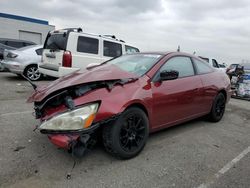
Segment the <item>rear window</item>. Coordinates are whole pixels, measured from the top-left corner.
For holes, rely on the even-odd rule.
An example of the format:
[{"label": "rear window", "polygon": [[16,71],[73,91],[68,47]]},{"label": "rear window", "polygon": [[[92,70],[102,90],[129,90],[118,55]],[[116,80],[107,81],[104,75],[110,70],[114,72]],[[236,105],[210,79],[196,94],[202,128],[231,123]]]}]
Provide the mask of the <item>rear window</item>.
[{"label": "rear window", "polygon": [[77,52],[80,52],[94,54],[98,54],[98,47],[99,49],[98,44],[99,40],[94,38],[92,38],[80,36],[78,37],[77,48]]},{"label": "rear window", "polygon": [[67,38],[68,37],[64,34],[51,34],[49,33],[46,40],[44,47],[44,49],[61,50],[66,50]]},{"label": "rear window", "polygon": [[7,41],[7,44],[5,44],[12,47],[19,48],[24,47],[24,43],[23,42],[11,41]]},{"label": "rear window", "polygon": [[36,45],[34,44],[36,43],[28,42],[24,42],[24,46]]},{"label": "rear window", "polygon": [[139,49],[131,46],[125,45],[125,49],[126,53],[131,54],[129,53],[134,53],[139,52]]},{"label": "rear window", "polygon": [[105,56],[112,57],[117,57],[122,55],[122,46],[121,44],[108,41],[104,41],[104,51],[103,55]]}]

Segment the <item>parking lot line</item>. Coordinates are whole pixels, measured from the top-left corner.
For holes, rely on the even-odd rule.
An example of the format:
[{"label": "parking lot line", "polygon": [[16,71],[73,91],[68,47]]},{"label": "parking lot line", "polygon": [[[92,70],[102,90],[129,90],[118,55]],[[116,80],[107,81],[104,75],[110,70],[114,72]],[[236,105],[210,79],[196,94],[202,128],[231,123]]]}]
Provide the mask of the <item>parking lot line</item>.
[{"label": "parking lot line", "polygon": [[249,146],[236,157],[232,160],[229,162],[214,175],[210,180],[205,183],[202,183],[202,184],[197,187],[199,188],[207,188],[214,183],[215,180],[218,179],[229,170],[245,156],[250,152],[250,146]]},{"label": "parking lot line", "polygon": [[25,114],[31,113],[34,111],[25,111],[21,112],[16,112],[8,113],[0,114],[0,116],[7,116],[12,115]]}]

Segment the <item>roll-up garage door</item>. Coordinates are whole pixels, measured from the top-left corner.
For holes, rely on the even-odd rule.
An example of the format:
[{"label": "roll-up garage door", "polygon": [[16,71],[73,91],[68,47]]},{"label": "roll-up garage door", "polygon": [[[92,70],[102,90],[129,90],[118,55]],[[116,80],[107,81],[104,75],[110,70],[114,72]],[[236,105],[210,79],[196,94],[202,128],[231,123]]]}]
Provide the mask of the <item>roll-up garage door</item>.
[{"label": "roll-up garage door", "polygon": [[40,33],[25,31],[23,31],[19,30],[19,39],[24,40],[35,42],[37,44],[41,44],[42,42],[42,34]]}]

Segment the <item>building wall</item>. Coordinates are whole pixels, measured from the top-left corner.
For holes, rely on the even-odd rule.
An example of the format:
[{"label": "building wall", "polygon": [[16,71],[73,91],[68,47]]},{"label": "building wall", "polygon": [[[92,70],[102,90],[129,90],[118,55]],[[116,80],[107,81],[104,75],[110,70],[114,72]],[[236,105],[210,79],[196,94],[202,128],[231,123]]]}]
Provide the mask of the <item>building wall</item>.
[{"label": "building wall", "polygon": [[35,23],[27,21],[18,20],[0,17],[0,38],[7,38],[18,39],[29,40],[39,44],[43,44],[46,38],[48,32],[55,29],[55,26],[43,24]]}]

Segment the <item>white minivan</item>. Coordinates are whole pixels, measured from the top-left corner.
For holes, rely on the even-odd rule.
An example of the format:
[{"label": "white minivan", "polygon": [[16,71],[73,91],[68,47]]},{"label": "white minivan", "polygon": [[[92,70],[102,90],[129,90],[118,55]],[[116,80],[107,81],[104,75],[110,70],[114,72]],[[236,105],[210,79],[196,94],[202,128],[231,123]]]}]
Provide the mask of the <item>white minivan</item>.
[{"label": "white minivan", "polygon": [[139,49],[128,44],[121,40],[119,40],[113,35],[95,35],[91,34],[83,33],[81,28],[70,28],[68,29],[57,30],[49,32],[45,41],[43,53],[42,57],[42,61],[39,65],[39,71],[40,73],[54,77],[60,77],[66,75],[82,68],[86,68],[90,64],[99,64],[112,58],[120,56],[127,53],[134,53],[139,52]]}]

